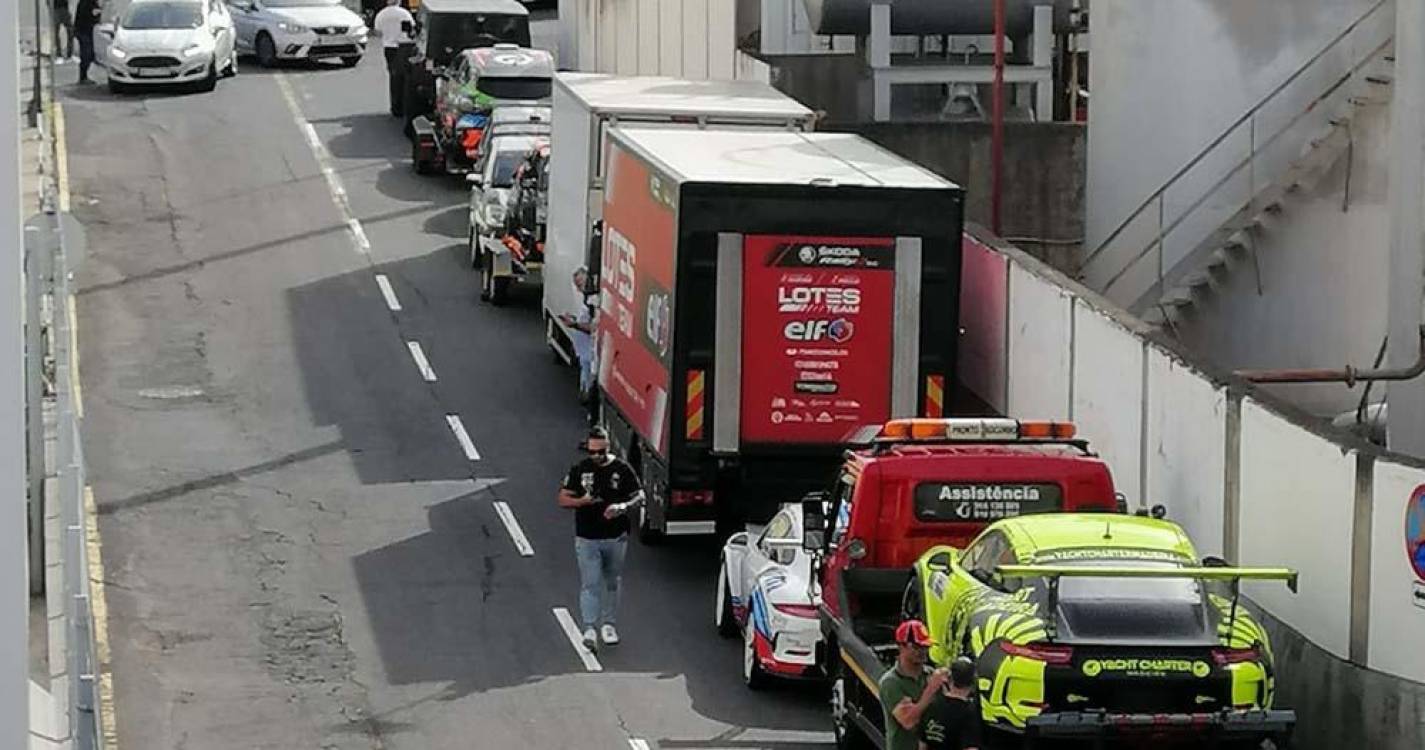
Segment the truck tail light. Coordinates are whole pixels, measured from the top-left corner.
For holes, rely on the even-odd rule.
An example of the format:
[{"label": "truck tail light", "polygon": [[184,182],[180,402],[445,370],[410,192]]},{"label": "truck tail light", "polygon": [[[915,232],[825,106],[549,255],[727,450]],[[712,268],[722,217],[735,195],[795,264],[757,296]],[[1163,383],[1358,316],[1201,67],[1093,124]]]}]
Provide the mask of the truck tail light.
[{"label": "truck tail light", "polygon": [[1073,651],[1071,647],[1044,643],[1016,644],[1005,642],[1001,644],[1001,649],[1008,655],[1040,661],[1050,665],[1064,666],[1072,663]]},{"label": "truck tail light", "polygon": [[670,501],[672,506],[710,505],[714,502],[714,493],[710,490],[672,490],[670,493]]},{"label": "truck tail light", "polygon": [[773,605],[775,609],[789,616],[812,619],[818,618],[818,610],[814,605],[804,604],[777,603]]},{"label": "truck tail light", "polygon": [[1261,658],[1256,648],[1217,648],[1212,650],[1213,661],[1220,666],[1257,661]]}]

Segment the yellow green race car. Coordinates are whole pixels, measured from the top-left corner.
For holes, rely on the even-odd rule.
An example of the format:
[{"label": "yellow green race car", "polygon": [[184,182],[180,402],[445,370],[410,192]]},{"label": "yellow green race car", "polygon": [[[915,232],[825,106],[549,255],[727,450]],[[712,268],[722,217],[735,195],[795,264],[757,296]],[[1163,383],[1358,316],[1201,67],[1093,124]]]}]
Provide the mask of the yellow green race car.
[{"label": "yellow green race car", "polygon": [[1279,748],[1287,744],[1296,715],[1290,710],[1272,710],[1275,676],[1268,635],[1238,600],[1241,580],[1282,580],[1296,590],[1296,573],[1290,570],[1233,568],[1211,557],[1200,564],[1191,541],[1176,523],[1142,516],[1091,514],[1042,514],[1002,520],[991,525],[963,550],[941,546],[919,557],[903,600],[904,615],[925,620],[932,637],[931,661],[942,665],[963,654],[976,662],[981,713],[986,725],[1031,737],[1100,737],[1122,735],[1210,735],[1227,741],[1272,739]]}]

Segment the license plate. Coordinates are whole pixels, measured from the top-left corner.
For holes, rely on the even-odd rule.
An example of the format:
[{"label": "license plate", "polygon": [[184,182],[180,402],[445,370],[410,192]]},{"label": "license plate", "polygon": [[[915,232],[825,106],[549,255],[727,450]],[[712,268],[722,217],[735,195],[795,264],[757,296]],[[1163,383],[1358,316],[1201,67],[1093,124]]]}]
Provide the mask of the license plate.
[{"label": "license plate", "polygon": [[135,71],[135,77],[171,77],[176,71],[172,68],[144,68]]}]

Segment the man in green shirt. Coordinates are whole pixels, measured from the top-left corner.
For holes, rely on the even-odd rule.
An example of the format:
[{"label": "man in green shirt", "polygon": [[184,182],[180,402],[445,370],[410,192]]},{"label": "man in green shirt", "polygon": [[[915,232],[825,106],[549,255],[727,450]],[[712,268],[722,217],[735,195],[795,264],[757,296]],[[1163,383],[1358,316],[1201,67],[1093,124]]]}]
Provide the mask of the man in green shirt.
[{"label": "man in green shirt", "polygon": [[931,704],[949,676],[944,669],[934,670],[928,676],[925,672],[931,640],[926,626],[918,620],[907,620],[899,625],[896,631],[896,642],[899,647],[897,661],[879,680],[879,696],[883,707],[886,730],[886,750],[918,750],[917,731],[922,715]]}]

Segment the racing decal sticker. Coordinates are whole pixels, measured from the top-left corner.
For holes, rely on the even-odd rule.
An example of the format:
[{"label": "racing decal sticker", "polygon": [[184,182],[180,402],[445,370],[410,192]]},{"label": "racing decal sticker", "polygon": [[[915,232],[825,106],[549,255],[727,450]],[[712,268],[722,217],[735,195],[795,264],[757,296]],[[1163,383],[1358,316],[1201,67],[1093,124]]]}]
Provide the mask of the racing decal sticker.
[{"label": "racing decal sticker", "polygon": [[1181,659],[1121,658],[1111,659],[1086,659],[1079,668],[1084,676],[1092,678],[1107,673],[1117,676],[1140,677],[1164,677],[1172,675],[1190,675],[1199,679],[1207,678],[1211,673],[1211,667],[1206,661]]},{"label": "racing decal sticker", "polygon": [[1033,557],[1033,564],[1046,564],[1082,560],[1122,560],[1171,562],[1192,565],[1191,559],[1177,553],[1165,550],[1094,547],[1085,548],[1069,548],[1039,551]]},{"label": "racing decal sticker", "polygon": [[1425,485],[1420,485],[1412,493],[1407,503],[1405,526],[1405,535],[1407,558],[1417,579],[1413,582],[1412,601],[1418,607],[1425,608]]}]

